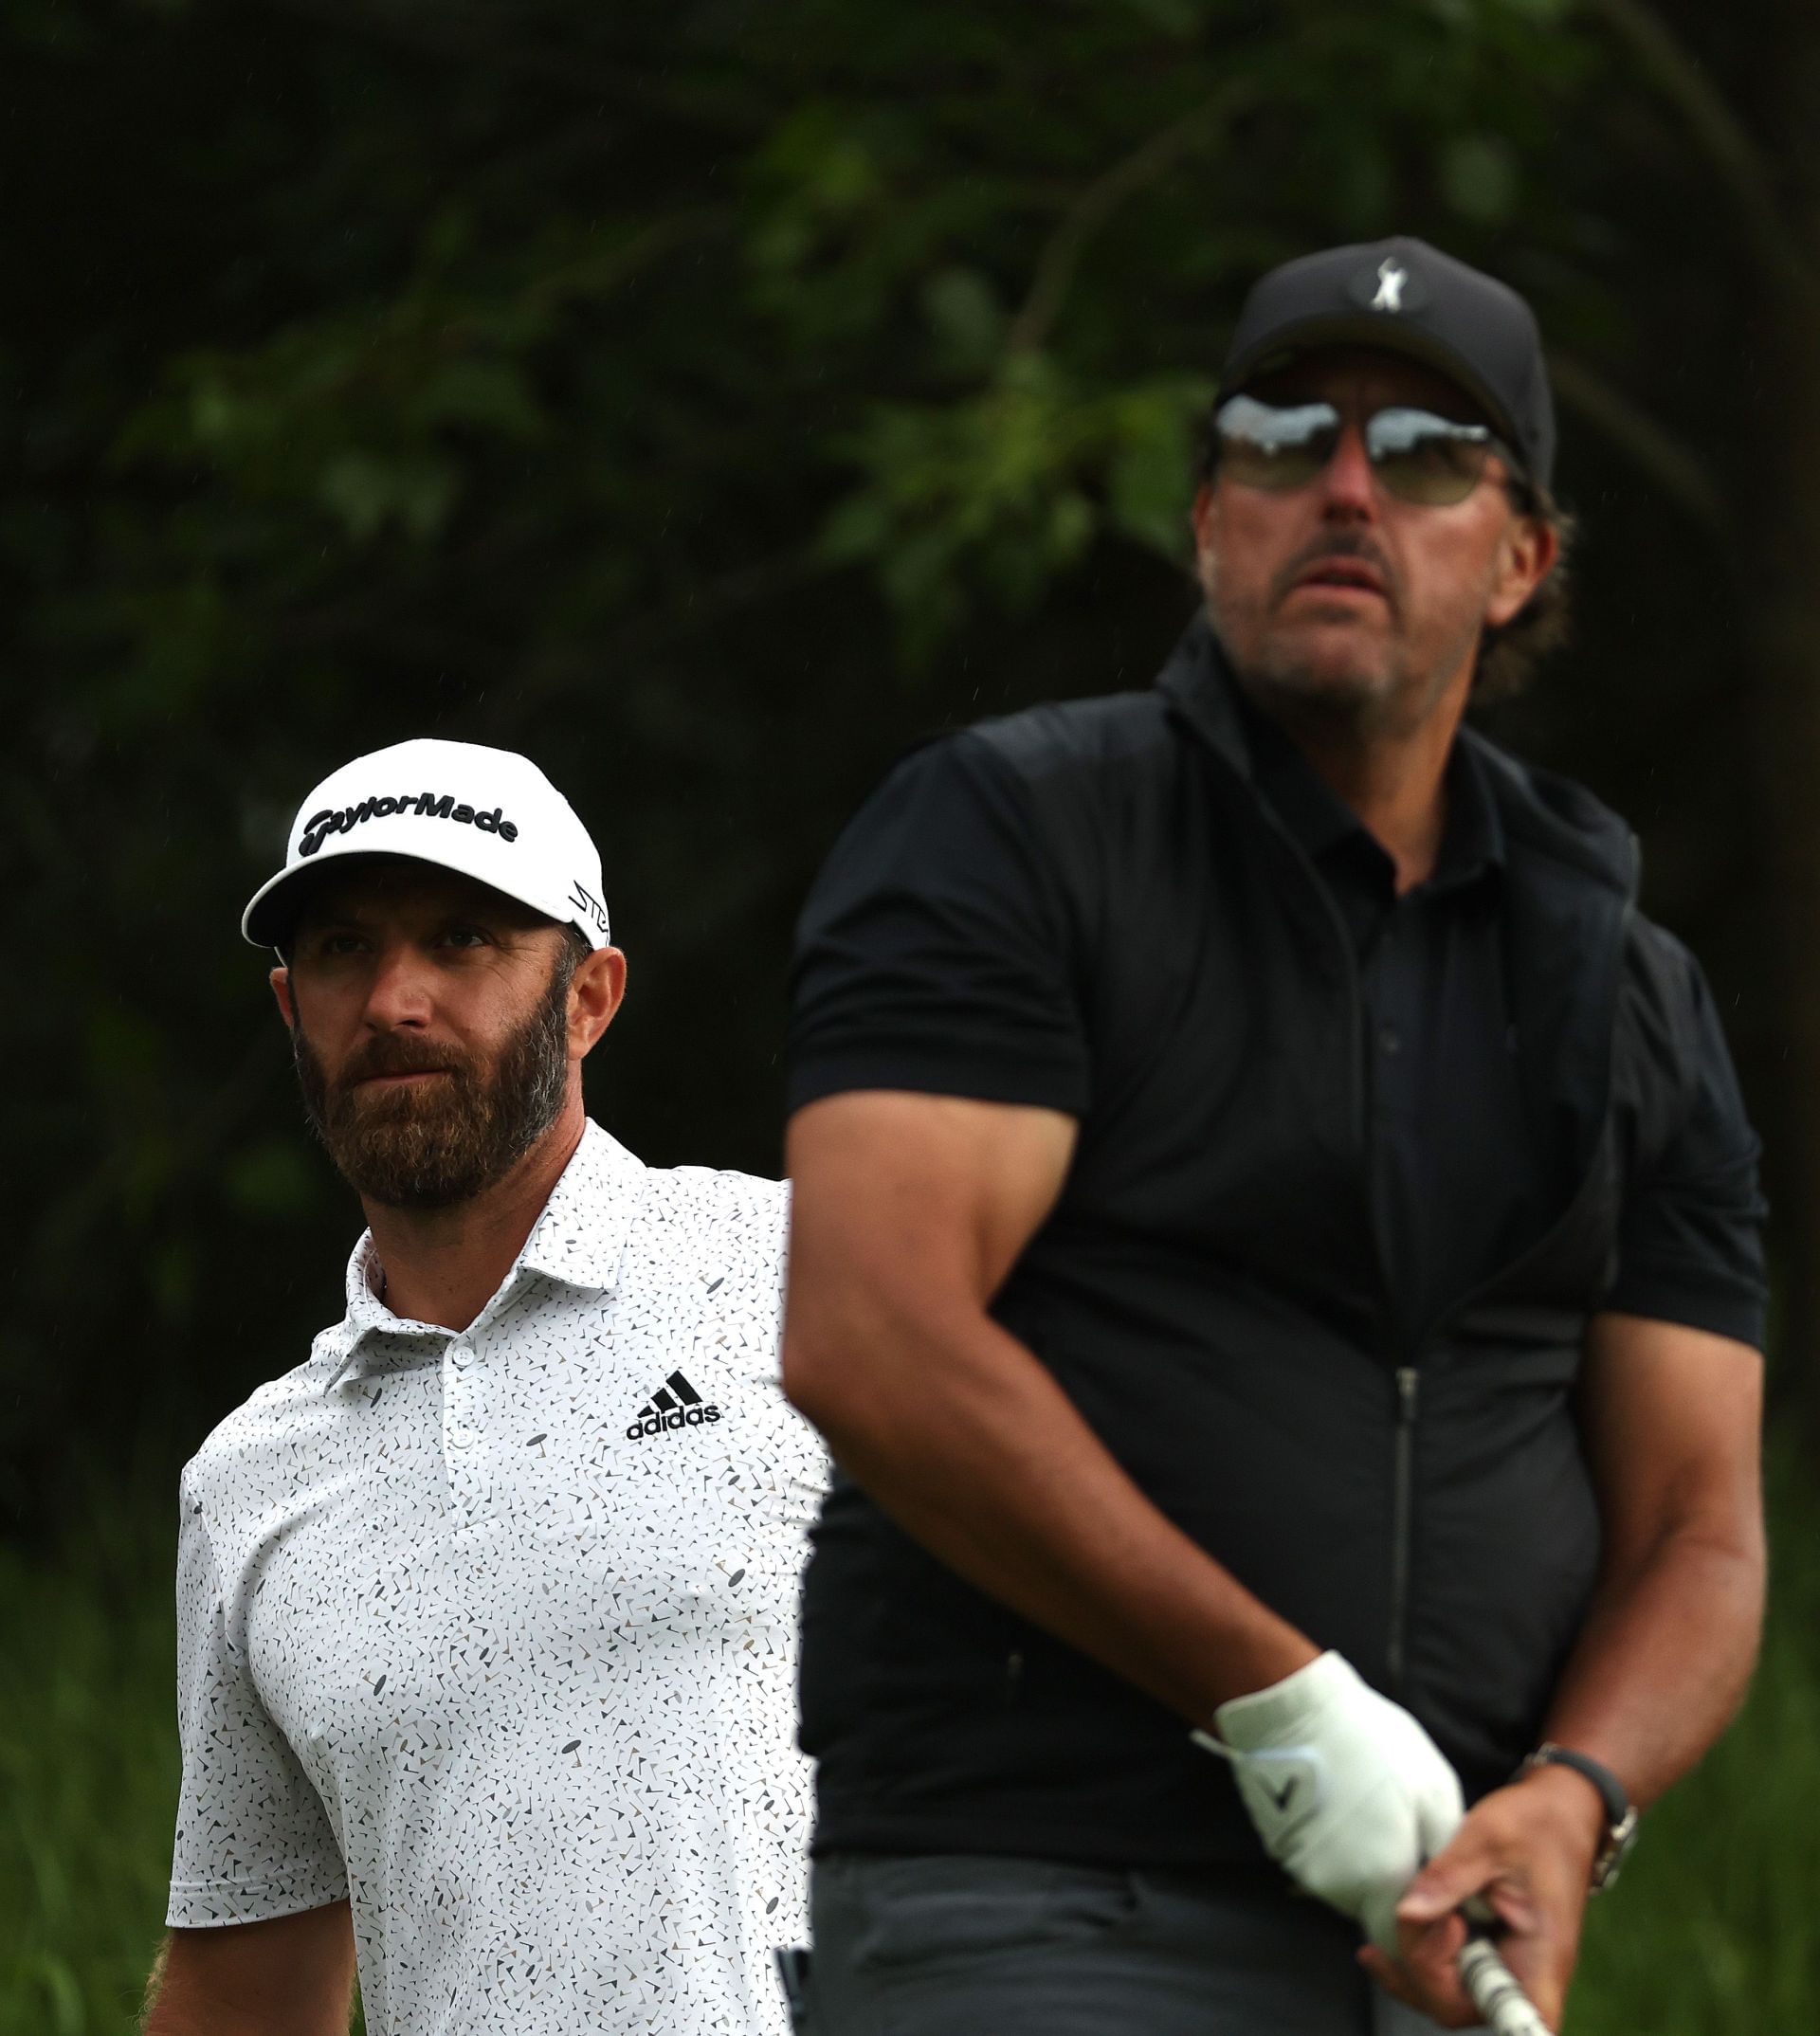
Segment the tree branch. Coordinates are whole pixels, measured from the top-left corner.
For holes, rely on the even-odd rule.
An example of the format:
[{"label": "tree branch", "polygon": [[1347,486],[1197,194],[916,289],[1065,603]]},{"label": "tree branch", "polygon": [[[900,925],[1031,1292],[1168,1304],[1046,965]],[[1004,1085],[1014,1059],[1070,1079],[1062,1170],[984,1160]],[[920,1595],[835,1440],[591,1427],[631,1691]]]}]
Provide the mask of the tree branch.
[{"label": "tree branch", "polygon": [[1059,223],[1038,258],[1030,288],[1009,331],[1007,344],[1010,352],[1035,352],[1043,346],[1070,290],[1079,263],[1087,245],[1125,202],[1165,174],[1179,160],[1211,138],[1212,132],[1256,100],[1256,87],[1248,81],[1238,79],[1150,138],[1087,186]]},{"label": "tree branch", "polygon": [[1645,75],[1680,112],[1695,140],[1733,199],[1756,255],[1766,271],[1813,317],[1820,318],[1820,271],[1810,249],[1783,214],[1770,164],[1723,94],[1711,82],[1694,56],[1645,0],[1587,0],[1590,9],[1626,46]]}]

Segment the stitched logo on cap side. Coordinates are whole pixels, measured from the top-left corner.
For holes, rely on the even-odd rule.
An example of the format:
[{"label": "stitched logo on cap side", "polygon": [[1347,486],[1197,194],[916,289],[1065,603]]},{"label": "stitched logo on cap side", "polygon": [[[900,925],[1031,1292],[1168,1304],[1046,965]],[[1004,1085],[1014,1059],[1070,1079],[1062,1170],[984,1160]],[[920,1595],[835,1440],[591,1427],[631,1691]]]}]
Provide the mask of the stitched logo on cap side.
[{"label": "stitched logo on cap side", "polygon": [[610,923],[605,908],[578,879],[573,881],[569,902],[580,912],[591,918],[604,937],[610,935]]}]

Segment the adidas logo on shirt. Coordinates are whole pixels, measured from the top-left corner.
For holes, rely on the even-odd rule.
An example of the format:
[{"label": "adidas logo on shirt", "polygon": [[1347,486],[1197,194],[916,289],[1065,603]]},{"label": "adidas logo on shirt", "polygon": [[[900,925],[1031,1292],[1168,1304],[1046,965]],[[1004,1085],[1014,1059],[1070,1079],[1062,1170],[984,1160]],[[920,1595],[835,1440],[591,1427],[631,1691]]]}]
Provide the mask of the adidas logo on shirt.
[{"label": "adidas logo on shirt", "polygon": [[665,1382],[643,1408],[626,1432],[628,1440],[647,1440],[667,1430],[719,1422],[721,1417],[719,1406],[702,1403],[701,1397],[678,1370],[669,1374]]}]

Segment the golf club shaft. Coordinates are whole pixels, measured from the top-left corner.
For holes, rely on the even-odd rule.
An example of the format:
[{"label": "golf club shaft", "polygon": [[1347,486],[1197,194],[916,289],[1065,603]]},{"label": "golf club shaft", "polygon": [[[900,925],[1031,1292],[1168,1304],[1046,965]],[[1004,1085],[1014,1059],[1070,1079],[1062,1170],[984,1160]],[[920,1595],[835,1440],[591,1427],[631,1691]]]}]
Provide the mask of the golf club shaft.
[{"label": "golf club shaft", "polygon": [[1458,1966],[1462,1981],[1485,2025],[1498,2036],[1552,2036],[1552,2032],[1509,1970],[1488,1935],[1474,1931],[1460,1954]]}]

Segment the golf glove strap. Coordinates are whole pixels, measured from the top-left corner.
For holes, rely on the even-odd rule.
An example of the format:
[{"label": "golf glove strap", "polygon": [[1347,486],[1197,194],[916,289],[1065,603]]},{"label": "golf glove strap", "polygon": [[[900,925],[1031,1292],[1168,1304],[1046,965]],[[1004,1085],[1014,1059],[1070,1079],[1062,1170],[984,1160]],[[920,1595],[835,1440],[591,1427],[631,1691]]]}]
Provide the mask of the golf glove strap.
[{"label": "golf glove strap", "polygon": [[1218,1735],[1195,1731],[1195,1741],[1231,1763],[1242,1798],[1267,1851],[1303,1889],[1359,1921],[1381,1951],[1396,1953],[1395,1905],[1421,1866],[1447,1845],[1465,1814],[1456,1772],[1411,1714],[1372,1689],[1340,1655],[1330,1650],[1276,1684],[1222,1704],[1213,1718]]}]

